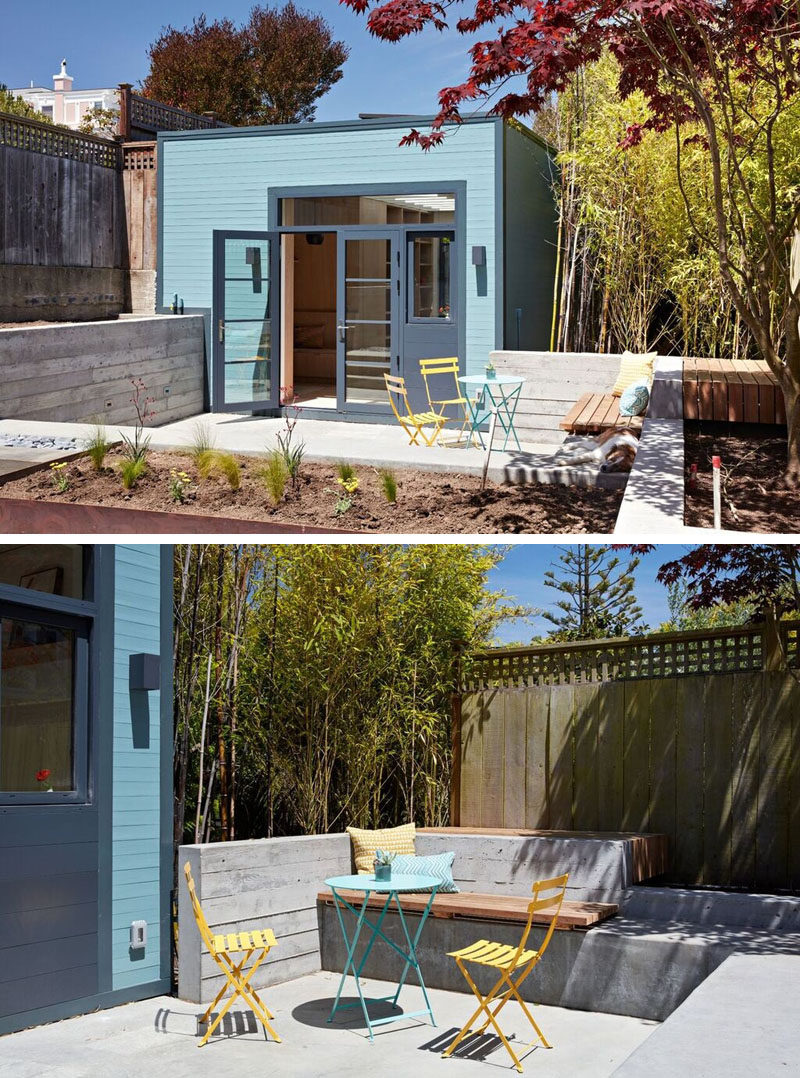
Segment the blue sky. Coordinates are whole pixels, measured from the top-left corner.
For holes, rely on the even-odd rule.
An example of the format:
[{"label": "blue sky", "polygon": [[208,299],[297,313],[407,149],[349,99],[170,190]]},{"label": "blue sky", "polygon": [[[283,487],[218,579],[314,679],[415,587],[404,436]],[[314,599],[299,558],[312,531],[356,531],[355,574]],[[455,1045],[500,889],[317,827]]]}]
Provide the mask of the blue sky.
[{"label": "blue sky", "polygon": [[[33,80],[37,85],[52,86],[52,73],[57,72],[63,56],[77,88],[100,88],[128,81],[136,85],[147,74],[147,48],[167,23],[180,28],[189,24],[196,15],[204,11],[210,21],[225,15],[237,23],[246,20],[253,0],[173,0],[168,4],[154,0],[138,0],[133,4],[99,4],[94,0],[73,0],[68,4],[57,4],[50,0],[0,0],[0,80],[13,88],[27,86]],[[352,48],[342,79],[320,102],[316,119],[328,121],[355,118],[359,112],[434,112],[440,87],[461,82],[467,70],[467,40],[454,34],[444,37],[431,31],[399,44],[380,43],[367,34],[365,19],[340,6],[337,0],[297,0],[298,8],[323,14],[338,37]]]},{"label": "blue sky", "polygon": [[[569,545],[533,544],[520,544],[513,547],[504,560],[491,574],[490,585],[496,588],[502,588],[521,602],[540,609],[552,608],[559,596],[555,591],[543,585],[544,571],[558,560],[561,547]],[[656,581],[656,573],[662,564],[685,553],[688,547],[664,544],[658,546],[654,552],[643,556],[635,574],[636,578],[635,594],[643,610],[645,621],[655,629],[669,615],[666,588]],[[552,626],[540,616],[528,624],[520,622],[508,622],[497,631],[499,642],[526,641],[533,636],[546,632]]]}]

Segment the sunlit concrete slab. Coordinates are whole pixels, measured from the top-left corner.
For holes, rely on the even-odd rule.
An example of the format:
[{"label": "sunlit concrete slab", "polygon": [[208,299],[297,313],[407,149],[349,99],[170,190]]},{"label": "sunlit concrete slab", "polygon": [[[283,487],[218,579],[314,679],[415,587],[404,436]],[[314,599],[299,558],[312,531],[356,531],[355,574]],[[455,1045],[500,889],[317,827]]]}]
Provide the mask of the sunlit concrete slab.
[{"label": "sunlit concrete slab", "polygon": [[[262,1078],[266,1075],[330,1078],[384,1078],[388,1075],[413,1075],[418,1078],[514,1073],[510,1058],[495,1035],[467,1041],[463,1053],[446,1060],[440,1055],[471,1012],[470,995],[433,990],[430,995],[437,1026],[411,1018],[378,1027],[372,1044],[356,1007],[339,1013],[330,1025],[327,1020],[340,978],[332,973],[316,973],[268,989],[263,996],[276,1017],[273,1024],[283,1043],[267,1041],[251,1012],[239,1008],[223,1020],[223,1031],[198,1050],[198,1019],[202,1008],[166,996],[16,1033],[0,1039],[0,1077],[7,1078],[87,1078],[100,1075],[124,1078],[163,1075],[173,1078],[201,1078],[233,1073],[239,1078]],[[530,1049],[524,1060],[525,1072],[538,1078],[605,1078],[649,1036],[657,1024],[639,1019],[539,1006],[534,1016],[554,1047]],[[504,1009],[502,1028],[519,1054],[531,1037],[521,1011],[511,1005]],[[422,1002],[419,987],[407,986],[399,1002],[406,1012],[420,1009]],[[393,987],[386,982],[364,982],[365,993],[383,997]],[[402,1015],[385,1003],[373,1005],[373,1016]],[[355,997],[351,981],[342,998],[349,1002]]]}]

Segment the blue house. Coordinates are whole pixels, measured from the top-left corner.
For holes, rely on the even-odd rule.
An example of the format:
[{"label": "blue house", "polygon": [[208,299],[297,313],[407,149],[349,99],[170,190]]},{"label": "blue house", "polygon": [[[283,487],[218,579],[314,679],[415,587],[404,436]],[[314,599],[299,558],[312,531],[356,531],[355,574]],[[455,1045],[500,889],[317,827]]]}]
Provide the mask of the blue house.
[{"label": "blue house", "polygon": [[1,545],[0,555],[0,1033],[168,991],[172,980],[169,930],[172,877],[172,551],[170,546],[122,545]]},{"label": "blue house", "polygon": [[422,403],[419,358],[457,356],[463,373],[481,373],[493,348],[542,349],[549,343],[556,258],[556,210],[552,189],[555,166],[548,146],[521,124],[483,115],[448,128],[444,144],[429,153],[397,145],[405,132],[425,120],[389,116],[346,122],[159,133],[159,309],[201,312],[207,315],[210,405],[213,410],[274,414],[281,405],[281,387],[293,386],[310,417],[378,420],[389,416],[384,373],[405,376],[414,403]]}]

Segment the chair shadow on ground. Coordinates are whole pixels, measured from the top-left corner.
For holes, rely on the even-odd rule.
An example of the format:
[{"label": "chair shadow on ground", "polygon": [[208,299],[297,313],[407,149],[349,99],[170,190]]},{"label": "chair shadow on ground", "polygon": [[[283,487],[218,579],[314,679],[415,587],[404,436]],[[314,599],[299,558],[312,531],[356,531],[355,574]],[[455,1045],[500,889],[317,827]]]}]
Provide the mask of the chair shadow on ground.
[{"label": "chair shadow on ground", "polygon": [[[165,1034],[189,1037],[199,1040],[205,1033],[208,1024],[200,1022],[204,1012],[192,1010],[180,1011],[167,1008],[159,1008],[154,1019],[154,1026],[157,1032]],[[233,1009],[226,1014],[207,1043],[240,1036],[261,1033],[266,1039],[270,1039],[254,1013],[248,1009]],[[209,1023],[213,1022],[218,1012],[214,1011],[209,1018]],[[170,1019],[176,1020],[170,1028]]]},{"label": "chair shadow on ground", "polygon": [[[486,1063],[497,1048],[503,1046],[500,1037],[493,1033],[475,1033],[468,1034],[455,1051],[452,1058],[465,1059]],[[432,1039],[420,1046],[420,1050],[441,1055],[460,1032],[458,1027],[453,1027],[447,1030],[438,1031]],[[505,1034],[521,1060],[538,1047],[536,1044],[530,1045],[518,1043],[514,1034]],[[505,1070],[515,1068],[505,1054],[491,1063]]]}]

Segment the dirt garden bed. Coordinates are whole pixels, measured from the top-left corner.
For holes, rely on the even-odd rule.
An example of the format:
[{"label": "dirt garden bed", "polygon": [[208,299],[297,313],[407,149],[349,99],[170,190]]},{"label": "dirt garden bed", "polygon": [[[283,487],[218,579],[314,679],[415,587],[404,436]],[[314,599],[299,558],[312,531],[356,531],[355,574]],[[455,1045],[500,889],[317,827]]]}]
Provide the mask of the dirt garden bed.
[{"label": "dirt garden bed", "polygon": [[[354,466],[358,484],[348,511],[337,515],[334,506],[342,493],[335,465],[304,461],[296,489],[289,486],[283,499],[273,508],[259,472],[265,462],[253,457],[238,457],[241,479],[239,491],[233,491],[223,477],[215,475],[201,481],[191,455],[175,452],[151,451],[147,471],[133,491],[123,491],[118,466],[122,456],[116,450],[109,453],[104,471],[96,473],[87,457],[68,461],[65,471],[69,485],[65,493],[56,492],[49,468],[0,485],[0,497],[42,501],[54,506],[60,502],[173,512],[176,517],[176,531],[180,531],[179,515],[205,515],[362,532],[429,533],[607,533],[613,530],[622,495],[622,491],[534,484],[509,486],[488,482],[484,492],[480,492],[480,477],[397,469],[397,502],[391,505],[383,494],[380,473],[370,466]],[[175,504],[169,491],[172,471],[184,471],[192,481],[185,504]]]},{"label": "dirt garden bed", "polygon": [[[684,521],[687,526],[713,528],[713,487],[711,458],[717,453],[721,458],[723,490],[722,527],[728,530],[783,533],[800,531],[800,491],[784,488],[782,479],[786,463],[786,433],[783,427],[736,424],[718,424],[687,422],[684,427],[685,441],[686,488]],[[693,483],[691,467],[697,465],[696,478]]]}]

